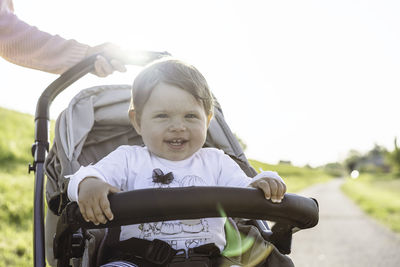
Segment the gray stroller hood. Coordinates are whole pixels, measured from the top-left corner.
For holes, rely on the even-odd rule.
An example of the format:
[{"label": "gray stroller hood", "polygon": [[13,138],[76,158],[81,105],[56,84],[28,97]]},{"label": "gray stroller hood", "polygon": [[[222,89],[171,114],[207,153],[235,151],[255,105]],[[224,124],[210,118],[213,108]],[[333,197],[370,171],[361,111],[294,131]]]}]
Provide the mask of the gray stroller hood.
[{"label": "gray stroller hood", "polygon": [[[54,142],[45,162],[45,172],[48,178],[46,188],[46,196],[49,207],[55,214],[60,214],[65,202],[62,195],[65,190],[66,175],[72,174],[78,170],[80,166],[95,163],[122,144],[137,145],[143,145],[142,139],[136,132],[129,121],[128,114],[131,92],[131,85],[105,85],[93,87],[83,90],[72,99],[68,107],[61,113],[56,122]],[[211,121],[206,140],[205,146],[219,148],[235,160],[248,176],[253,177],[257,172],[250,166],[236,138],[230,130],[223,117],[222,111],[217,101],[214,108],[214,117]]]}]

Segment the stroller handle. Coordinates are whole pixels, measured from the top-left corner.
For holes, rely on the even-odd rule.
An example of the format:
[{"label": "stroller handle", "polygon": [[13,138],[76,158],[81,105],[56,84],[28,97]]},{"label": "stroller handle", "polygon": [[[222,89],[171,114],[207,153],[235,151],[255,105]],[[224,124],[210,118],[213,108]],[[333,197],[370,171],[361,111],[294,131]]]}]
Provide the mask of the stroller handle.
[{"label": "stroller handle", "polygon": [[117,193],[109,195],[111,209],[115,218],[105,224],[96,225],[84,220],[76,202],[69,203],[63,211],[58,221],[56,234],[53,241],[55,257],[63,262],[68,262],[64,255],[67,248],[71,247],[70,236],[80,228],[95,229],[142,223],[181,219],[195,219],[211,217],[233,217],[250,219],[267,220],[276,222],[267,238],[275,240],[279,250],[286,254],[290,254],[290,246],[293,232],[296,228],[305,229],[313,227],[319,222],[319,210],[317,200],[287,193],[281,203],[273,203],[265,198],[261,190],[253,188],[217,187],[199,187],[170,188],[143,189]]},{"label": "stroller handle", "polygon": [[84,228],[101,228],[158,221],[182,219],[195,219],[209,217],[231,217],[267,220],[302,229],[311,228],[318,224],[319,216],[318,204],[315,199],[305,197],[294,194],[287,193],[281,203],[274,203],[270,200],[266,200],[261,190],[253,188],[219,187],[197,187],[169,188],[143,189],[111,194],[109,197],[111,209],[114,215],[114,219],[103,225],[96,225],[83,219],[76,202],[70,203],[66,210],[66,221]]},{"label": "stroller handle", "polygon": [[261,190],[253,188],[217,187],[195,187],[171,188],[143,189],[117,193],[109,195],[110,204],[115,218],[106,224],[95,225],[84,220],[76,202],[69,203],[63,211],[57,225],[57,230],[53,242],[53,250],[55,258],[66,267],[72,254],[65,254],[71,247],[71,236],[80,228],[90,229],[112,227],[133,224],[181,219],[194,219],[212,217],[231,217],[268,220],[276,222],[268,239],[278,241],[281,252],[289,255],[293,229],[297,228],[304,229],[314,227],[318,222],[319,214],[318,202],[314,199],[287,193],[281,203],[273,203],[265,198]]}]

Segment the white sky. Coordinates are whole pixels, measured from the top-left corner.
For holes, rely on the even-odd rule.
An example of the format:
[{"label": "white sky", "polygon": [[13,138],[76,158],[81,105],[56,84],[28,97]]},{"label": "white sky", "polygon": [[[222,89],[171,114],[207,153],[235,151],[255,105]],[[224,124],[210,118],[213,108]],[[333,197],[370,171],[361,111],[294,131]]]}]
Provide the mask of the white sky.
[{"label": "white sky", "polygon": [[[314,166],[344,159],[351,148],[364,152],[370,150],[375,143],[392,149],[395,136],[400,137],[400,1],[390,0],[280,1],[230,1],[203,0],[199,1],[143,0],[35,0],[14,0],[16,13],[20,18],[42,30],[93,45],[109,41],[130,49],[166,51],[194,65],[203,73],[223,108],[225,117],[233,132],[243,139],[248,146],[246,153],[248,157],[275,164],[280,160],[290,160],[297,165],[310,164]],[[16,66],[0,59],[0,80],[3,94],[0,99],[0,106],[33,114],[39,94],[58,76]],[[67,105],[69,100],[78,90],[101,84],[132,83],[135,73],[134,69],[126,74],[116,74],[104,80],[91,75],[79,81],[70,93],[63,93],[53,104],[51,110],[53,119]]]}]

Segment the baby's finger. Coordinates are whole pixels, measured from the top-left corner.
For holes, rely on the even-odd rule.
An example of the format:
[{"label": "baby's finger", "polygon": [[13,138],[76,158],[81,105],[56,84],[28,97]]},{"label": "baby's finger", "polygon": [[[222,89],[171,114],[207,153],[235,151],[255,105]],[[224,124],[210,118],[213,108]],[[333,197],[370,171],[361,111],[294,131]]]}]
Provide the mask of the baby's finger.
[{"label": "baby's finger", "polygon": [[279,196],[281,201],[282,200],[284,196],[284,195],[286,192],[286,185],[284,183],[280,182],[278,182],[278,198]]},{"label": "baby's finger", "polygon": [[268,182],[271,189],[271,198],[272,202],[277,203],[275,202],[280,202],[280,197],[278,197],[278,186],[277,181],[273,180],[275,179],[270,179]]},{"label": "baby's finger", "polygon": [[117,193],[122,191],[116,187],[112,186],[110,186],[109,191],[109,193]]},{"label": "baby's finger", "polygon": [[113,214],[111,210],[109,200],[108,202],[107,195],[106,197],[101,199],[100,202],[100,206],[104,214],[107,218],[109,220],[113,220]]},{"label": "baby's finger", "polygon": [[264,193],[266,199],[270,199],[271,197],[271,189],[269,185],[266,181],[262,180],[261,180],[256,183],[258,184],[256,184],[258,188],[262,189],[262,190]]},{"label": "baby's finger", "polygon": [[89,221],[90,221],[97,225],[100,223],[97,221],[93,211],[91,207],[88,207],[86,210],[86,216],[88,220]]},{"label": "baby's finger", "polygon": [[82,216],[86,222],[89,222],[89,219],[87,217],[86,210],[83,204],[82,204],[78,202],[78,204],[80,211],[82,215]]},{"label": "baby's finger", "polygon": [[94,215],[96,219],[97,224],[101,223],[105,224],[107,221],[103,213],[103,211],[100,206],[101,205],[98,205],[93,208]]}]

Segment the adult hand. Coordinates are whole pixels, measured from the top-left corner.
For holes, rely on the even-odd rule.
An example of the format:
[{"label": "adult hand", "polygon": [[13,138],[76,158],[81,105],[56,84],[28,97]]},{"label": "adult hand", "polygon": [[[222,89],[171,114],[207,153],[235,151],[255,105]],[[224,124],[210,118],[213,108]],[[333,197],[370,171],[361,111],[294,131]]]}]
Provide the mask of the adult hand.
[{"label": "adult hand", "polygon": [[100,77],[105,77],[112,73],[116,70],[120,72],[125,72],[126,68],[122,59],[122,52],[120,48],[114,44],[110,43],[105,43],[100,45],[89,48],[86,55],[87,57],[96,54],[100,53],[103,55],[98,55],[94,64],[94,69],[93,74],[94,74]]}]

